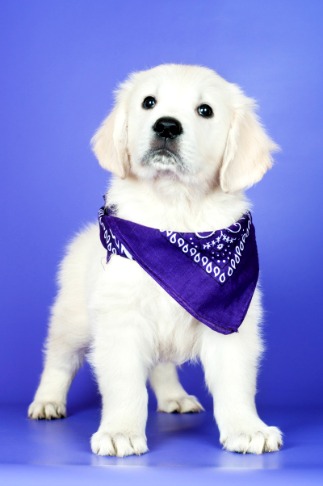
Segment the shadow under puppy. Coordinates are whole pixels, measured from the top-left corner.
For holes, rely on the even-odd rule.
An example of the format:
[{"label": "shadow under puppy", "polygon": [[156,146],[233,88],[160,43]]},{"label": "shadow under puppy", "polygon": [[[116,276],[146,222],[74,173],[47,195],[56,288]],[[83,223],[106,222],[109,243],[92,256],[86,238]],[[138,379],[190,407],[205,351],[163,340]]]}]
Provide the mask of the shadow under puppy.
[{"label": "shadow under puppy", "polygon": [[226,450],[254,453],[277,451],[283,443],[279,428],[267,426],[258,416],[255,404],[257,367],[263,348],[259,327],[262,316],[260,293],[257,286],[258,270],[257,249],[249,202],[242,191],[260,180],[272,164],[271,153],[278,148],[265,132],[256,115],[254,101],[243,94],[239,87],[226,81],[209,68],[180,65],[162,65],[155,68],[133,74],[118,88],[114,109],[93,137],[93,148],[101,166],[113,173],[105,204],[99,214],[101,243],[96,224],[89,225],[72,242],[60,267],[59,278],[60,289],[52,310],[46,347],[44,372],[29,411],[29,418],[58,418],[66,415],[66,396],[73,377],[87,352],[96,375],[102,397],[102,417],[100,427],[91,440],[92,451],[97,454],[122,456],[146,453],[147,383],[149,377],[157,398],[159,411],[199,412],[202,408],[195,396],[188,396],[178,380],[175,365],[197,358],[203,365],[207,385],[214,398],[214,416],[220,431],[220,440]]}]

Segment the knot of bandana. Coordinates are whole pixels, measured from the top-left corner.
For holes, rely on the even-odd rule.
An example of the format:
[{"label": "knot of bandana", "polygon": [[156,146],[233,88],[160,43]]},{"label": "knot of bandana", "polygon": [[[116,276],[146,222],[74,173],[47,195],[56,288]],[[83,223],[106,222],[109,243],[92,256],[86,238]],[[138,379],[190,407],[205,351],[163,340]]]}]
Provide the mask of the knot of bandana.
[{"label": "knot of bandana", "polygon": [[113,208],[103,208],[99,212],[100,239],[107,252],[107,261],[113,255],[118,255],[135,261],[174,299],[194,317],[212,329],[223,334],[230,334],[237,331],[247,312],[258,280],[259,268],[255,231],[250,212],[245,213],[236,223],[224,229],[206,232],[192,233],[164,230],[148,227],[116,217]]}]

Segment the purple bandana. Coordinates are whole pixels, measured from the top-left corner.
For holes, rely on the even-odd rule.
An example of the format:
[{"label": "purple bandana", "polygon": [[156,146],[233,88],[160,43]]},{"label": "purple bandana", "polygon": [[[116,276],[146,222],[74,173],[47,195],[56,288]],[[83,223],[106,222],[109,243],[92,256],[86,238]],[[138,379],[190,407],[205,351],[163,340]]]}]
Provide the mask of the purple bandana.
[{"label": "purple bandana", "polygon": [[102,244],[107,250],[107,261],[113,253],[136,261],[160,286],[194,317],[214,330],[223,334],[230,334],[237,331],[245,316],[257,284],[259,269],[255,231],[250,212],[245,213],[235,224],[221,230],[198,233],[186,233],[171,231],[163,231],[116,217],[112,208],[101,208],[99,212],[100,236]]}]

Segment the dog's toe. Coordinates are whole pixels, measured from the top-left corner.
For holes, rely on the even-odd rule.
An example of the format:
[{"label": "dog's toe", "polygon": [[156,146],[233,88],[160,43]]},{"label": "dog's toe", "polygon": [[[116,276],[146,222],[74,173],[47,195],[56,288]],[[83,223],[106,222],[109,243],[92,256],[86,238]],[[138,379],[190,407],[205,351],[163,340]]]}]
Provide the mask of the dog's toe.
[{"label": "dog's toe", "polygon": [[61,403],[52,401],[45,402],[33,401],[29,407],[28,412],[28,416],[30,419],[39,420],[44,419],[49,420],[54,419],[58,419],[66,417],[66,407],[64,403]]},{"label": "dog's toe", "polygon": [[273,427],[268,427],[268,431],[266,434],[266,439],[265,443],[264,452],[273,452],[278,450],[282,447],[283,443],[282,432],[276,427],[271,426]]}]

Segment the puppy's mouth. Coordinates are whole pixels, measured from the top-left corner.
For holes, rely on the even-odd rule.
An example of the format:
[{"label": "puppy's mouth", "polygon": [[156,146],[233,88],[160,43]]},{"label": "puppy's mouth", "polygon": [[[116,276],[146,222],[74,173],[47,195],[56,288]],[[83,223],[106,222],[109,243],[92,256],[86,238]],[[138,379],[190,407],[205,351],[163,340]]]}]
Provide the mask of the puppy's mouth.
[{"label": "puppy's mouth", "polygon": [[180,172],[181,173],[186,173],[187,169],[180,155],[165,147],[161,148],[151,149],[147,151],[142,160],[142,165],[148,167],[154,168],[157,172],[163,174]]}]

